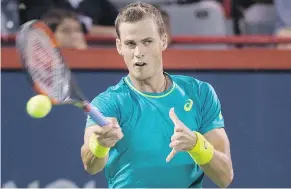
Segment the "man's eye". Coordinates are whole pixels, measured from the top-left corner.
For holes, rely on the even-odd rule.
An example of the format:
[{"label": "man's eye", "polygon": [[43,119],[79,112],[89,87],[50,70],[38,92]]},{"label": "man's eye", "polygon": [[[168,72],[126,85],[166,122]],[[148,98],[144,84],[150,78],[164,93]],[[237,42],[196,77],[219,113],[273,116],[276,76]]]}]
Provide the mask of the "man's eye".
[{"label": "man's eye", "polygon": [[143,43],[147,45],[153,42],[150,40],[148,40]]},{"label": "man's eye", "polygon": [[128,42],[127,45],[130,46],[134,46],[136,44],[133,42]]}]

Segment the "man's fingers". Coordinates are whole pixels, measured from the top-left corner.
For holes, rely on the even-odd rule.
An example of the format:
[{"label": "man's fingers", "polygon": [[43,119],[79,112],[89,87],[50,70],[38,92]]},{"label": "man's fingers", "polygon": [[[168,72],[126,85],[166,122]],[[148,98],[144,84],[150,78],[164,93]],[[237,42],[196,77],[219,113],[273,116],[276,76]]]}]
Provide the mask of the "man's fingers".
[{"label": "man's fingers", "polygon": [[112,127],[117,128],[119,128],[120,127],[116,118],[113,118],[109,117],[107,118],[106,118],[109,124],[107,125],[112,125]]},{"label": "man's fingers", "polygon": [[109,131],[112,126],[108,125],[102,127],[97,125],[94,125],[87,127],[85,131],[85,132],[90,134],[91,136],[91,133],[94,133],[98,135],[102,135],[108,131]]},{"label": "man's fingers", "polygon": [[101,135],[105,135],[112,130],[117,129],[121,130],[120,126],[119,125],[116,120],[114,122],[114,119],[110,119],[112,120],[109,122],[110,123],[106,125],[101,127],[99,125],[99,128],[94,131],[96,134]]},{"label": "man's fingers", "polygon": [[182,138],[183,138],[184,134],[183,136],[183,133],[179,132],[175,132],[171,137],[171,141],[174,142],[172,141],[178,140]]},{"label": "man's fingers", "polygon": [[171,108],[169,114],[170,119],[171,119],[175,126],[177,126],[178,125],[180,121],[176,114],[175,113],[174,108]]},{"label": "man's fingers", "polygon": [[110,131],[111,129],[112,131],[112,127],[113,128],[111,124],[109,125],[104,126],[97,128],[99,129],[95,128],[97,129],[93,131],[95,134],[102,136],[102,135],[106,135],[106,133]]},{"label": "man's fingers", "polygon": [[84,142],[87,143],[90,136],[94,134],[95,137],[97,138],[98,135],[99,137],[102,132],[102,128],[100,126],[96,125],[91,125],[93,126],[90,126],[85,129]]},{"label": "man's fingers", "polygon": [[109,138],[114,138],[121,139],[123,136],[123,134],[120,128],[114,128],[108,132],[104,135],[104,137]]},{"label": "man's fingers", "polygon": [[183,132],[184,131],[184,127],[181,127],[179,123],[179,126],[175,126],[174,130],[176,133]]},{"label": "man's fingers", "polygon": [[108,138],[109,139],[104,139],[104,141],[100,140],[102,141],[99,141],[100,144],[106,147],[112,148],[110,147],[116,146],[114,145],[118,142],[117,141],[116,139]]},{"label": "man's fingers", "polygon": [[171,160],[175,155],[177,152],[175,149],[172,149],[172,150],[168,156],[167,155],[166,162],[172,161]]}]

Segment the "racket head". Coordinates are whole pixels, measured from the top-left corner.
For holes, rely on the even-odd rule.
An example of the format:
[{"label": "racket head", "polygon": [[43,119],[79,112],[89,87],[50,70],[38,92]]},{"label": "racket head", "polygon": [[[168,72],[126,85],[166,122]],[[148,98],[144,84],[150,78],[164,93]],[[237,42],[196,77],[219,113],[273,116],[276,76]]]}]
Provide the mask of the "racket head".
[{"label": "racket head", "polygon": [[38,20],[34,20],[28,22],[21,26],[21,28],[16,37],[16,46],[20,54],[22,63],[27,73],[30,82],[37,93],[43,94],[49,97],[53,104],[71,104],[80,108],[81,108],[97,122],[100,126],[107,124],[106,120],[104,117],[96,108],[86,101],[73,78],[69,68],[66,65],[63,57],[60,52],[58,43],[54,36],[54,34],[46,24]]},{"label": "racket head", "polygon": [[32,20],[22,25],[20,30],[16,36],[16,46],[20,55],[23,66],[28,75],[29,80],[34,90],[38,93],[43,94],[49,97],[53,104],[61,104],[65,103],[70,100],[71,92],[71,73],[66,65],[63,57],[59,49],[59,45],[52,31],[46,24],[41,21],[37,20]]}]

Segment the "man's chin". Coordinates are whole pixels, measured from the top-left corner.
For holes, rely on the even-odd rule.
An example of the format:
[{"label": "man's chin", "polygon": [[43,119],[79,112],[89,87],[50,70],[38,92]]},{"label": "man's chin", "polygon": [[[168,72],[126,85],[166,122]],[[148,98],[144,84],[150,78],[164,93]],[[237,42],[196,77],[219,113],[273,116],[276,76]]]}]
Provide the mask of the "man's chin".
[{"label": "man's chin", "polygon": [[132,79],[134,79],[138,81],[142,81],[150,78],[150,75],[147,73],[140,72],[136,73],[137,72],[133,73],[130,73],[131,80]]}]

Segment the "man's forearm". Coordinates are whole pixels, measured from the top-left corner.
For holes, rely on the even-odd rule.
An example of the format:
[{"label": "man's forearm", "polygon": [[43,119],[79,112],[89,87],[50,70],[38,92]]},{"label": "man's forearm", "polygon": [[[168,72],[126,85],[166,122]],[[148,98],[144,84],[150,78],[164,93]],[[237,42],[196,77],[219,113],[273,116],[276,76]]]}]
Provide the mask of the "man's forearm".
[{"label": "man's forearm", "polygon": [[226,188],[232,182],[233,176],[233,172],[231,160],[228,156],[223,153],[219,151],[215,150],[213,157],[210,162],[206,164],[201,166],[201,167],[206,175],[216,184],[220,187],[222,188]]},{"label": "man's forearm", "polygon": [[92,175],[97,174],[97,173],[102,171],[106,164],[108,158],[108,154],[106,157],[102,158],[98,158],[95,156],[93,154],[90,150],[88,146],[84,144],[81,149],[81,155],[85,170],[90,174]]}]

